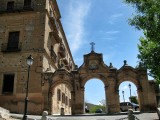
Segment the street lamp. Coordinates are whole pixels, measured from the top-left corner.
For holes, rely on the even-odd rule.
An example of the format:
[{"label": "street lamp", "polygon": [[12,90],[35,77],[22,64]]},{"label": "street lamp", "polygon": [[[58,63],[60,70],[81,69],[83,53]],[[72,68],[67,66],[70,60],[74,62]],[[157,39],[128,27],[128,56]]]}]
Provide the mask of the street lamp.
[{"label": "street lamp", "polygon": [[130,98],[131,96],[131,84],[127,85],[129,86],[130,92]]},{"label": "street lamp", "polygon": [[122,91],[123,97],[124,102],[125,102],[124,93],[124,91]]},{"label": "street lamp", "polygon": [[28,60],[26,60],[28,67],[28,71],[27,84],[26,91],[25,104],[24,108],[25,106],[24,110],[24,113],[23,120],[27,120],[27,113],[28,99],[28,90],[29,76],[30,67],[33,63],[33,59],[31,55],[26,59]]},{"label": "street lamp", "polygon": [[131,84],[127,85],[129,86],[130,92],[130,103],[131,101]]}]

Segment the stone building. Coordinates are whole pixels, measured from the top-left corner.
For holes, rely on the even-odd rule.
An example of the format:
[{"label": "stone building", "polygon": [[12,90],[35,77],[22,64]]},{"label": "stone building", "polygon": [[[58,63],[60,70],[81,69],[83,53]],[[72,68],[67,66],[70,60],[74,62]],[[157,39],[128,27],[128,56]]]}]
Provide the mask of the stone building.
[{"label": "stone building", "polygon": [[128,65],[126,61],[124,61],[124,65],[119,69],[114,68],[111,63],[108,67],[104,62],[102,54],[96,53],[93,49],[93,43],[92,46],[92,51],[88,54],[84,55],[84,62],[78,69],[75,65],[67,42],[60,20],[60,13],[57,5],[56,0],[1,0],[0,3],[0,65],[0,106],[5,108],[15,113],[24,113],[24,103],[26,92],[26,87],[28,71],[28,66],[26,63],[26,58],[31,55],[34,59],[33,65],[30,66],[29,91],[28,114],[41,114],[43,110],[47,110],[51,114],[83,114],[85,106],[84,101],[84,97],[85,85],[87,81],[93,78],[97,78],[103,82],[105,87],[106,107],[106,113],[115,113],[120,112],[119,95],[119,85],[124,81],[130,81],[136,84],[140,107],[140,111],[151,111],[155,110],[157,105],[154,87],[154,82],[148,80],[147,71],[140,66],[138,68],[134,68]]},{"label": "stone building", "polygon": [[49,90],[44,87],[46,77],[44,73],[50,71],[55,72],[57,69],[62,68],[68,71],[73,70],[75,65],[66,39],[60,19],[61,17],[57,4],[56,0],[0,0],[0,106],[5,108],[15,113],[24,113],[24,103],[26,92],[26,84],[28,71],[28,66],[26,63],[26,58],[31,55],[34,60],[33,65],[30,66],[29,91],[28,114],[41,114],[43,110],[48,110],[50,105],[53,110],[51,114],[60,114],[60,110],[63,109],[66,114],[71,114],[71,109],[69,101],[71,101],[71,93],[69,88],[64,84],[59,84],[54,88],[58,91],[52,95],[51,100],[53,104],[48,104],[50,94]]}]

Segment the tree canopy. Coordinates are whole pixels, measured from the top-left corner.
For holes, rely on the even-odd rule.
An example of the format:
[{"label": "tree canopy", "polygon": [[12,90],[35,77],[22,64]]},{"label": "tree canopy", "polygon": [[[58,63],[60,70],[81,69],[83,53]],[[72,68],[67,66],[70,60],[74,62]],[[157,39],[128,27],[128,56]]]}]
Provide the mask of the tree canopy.
[{"label": "tree canopy", "polygon": [[131,102],[137,104],[138,104],[138,101],[137,96],[131,96],[130,99]]},{"label": "tree canopy", "polygon": [[151,76],[155,78],[158,84],[159,83],[160,85],[160,0],[124,0],[125,3],[133,6],[136,10],[136,14],[133,18],[129,19],[129,24],[133,26],[139,30],[141,30],[144,32],[144,36],[142,37],[140,37],[140,44],[138,45],[139,51],[138,57],[140,61],[139,62],[145,66],[149,71]]}]

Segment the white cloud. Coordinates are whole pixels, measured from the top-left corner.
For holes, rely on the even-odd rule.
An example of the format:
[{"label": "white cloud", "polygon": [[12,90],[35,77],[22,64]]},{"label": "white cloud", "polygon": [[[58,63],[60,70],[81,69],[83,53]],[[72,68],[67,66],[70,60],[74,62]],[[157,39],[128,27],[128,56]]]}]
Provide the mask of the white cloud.
[{"label": "white cloud", "polygon": [[115,14],[110,16],[109,21],[110,24],[113,24],[117,22],[119,18],[123,16],[123,14],[119,13],[121,14]]},{"label": "white cloud", "polygon": [[115,31],[117,30],[113,31],[107,31],[106,34],[116,34],[120,32],[121,31]]},{"label": "white cloud", "polygon": [[99,39],[103,40],[112,41],[116,39],[116,34],[117,34],[121,31],[116,30],[104,31],[101,30],[100,32],[99,30],[99,34],[100,38]]},{"label": "white cloud", "polygon": [[114,37],[103,37],[99,39],[111,41],[115,39]]},{"label": "white cloud", "polygon": [[128,89],[128,86],[126,85],[121,89],[125,90]]},{"label": "white cloud", "polygon": [[66,17],[64,21],[65,21],[66,27],[67,38],[69,42],[72,54],[75,54],[78,49],[79,49],[83,42],[83,39],[85,35],[83,34],[85,33],[84,22],[85,18],[89,11],[90,7],[91,4],[89,2],[85,1],[80,1],[70,0],[70,2],[68,10]]},{"label": "white cloud", "polygon": [[122,91],[126,91],[124,90],[128,89],[128,85],[123,85],[125,86],[120,86],[120,90]]}]

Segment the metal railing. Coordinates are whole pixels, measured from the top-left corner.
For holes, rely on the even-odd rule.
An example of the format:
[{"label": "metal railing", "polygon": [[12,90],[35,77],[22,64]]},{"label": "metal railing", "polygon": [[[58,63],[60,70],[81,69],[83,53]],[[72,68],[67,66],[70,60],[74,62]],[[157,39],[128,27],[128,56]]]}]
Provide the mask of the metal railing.
[{"label": "metal railing", "polygon": [[30,5],[25,5],[23,6],[23,10],[33,10],[34,9],[34,5],[32,1]]}]

